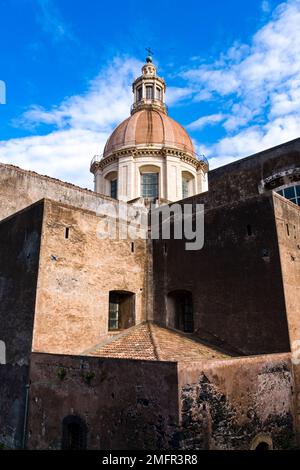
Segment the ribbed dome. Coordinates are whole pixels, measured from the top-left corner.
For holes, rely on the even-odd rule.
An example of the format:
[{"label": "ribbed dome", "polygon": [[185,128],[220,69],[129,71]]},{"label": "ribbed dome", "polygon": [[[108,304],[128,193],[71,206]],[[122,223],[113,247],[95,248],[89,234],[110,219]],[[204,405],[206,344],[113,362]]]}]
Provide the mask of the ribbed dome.
[{"label": "ribbed dome", "polygon": [[120,124],[114,131],[108,140],[104,149],[103,158],[122,148],[134,146],[151,146],[170,147],[179,149],[191,154],[195,152],[193,144],[188,134],[182,126],[162,112],[152,109],[144,109],[134,113],[127,119]]}]

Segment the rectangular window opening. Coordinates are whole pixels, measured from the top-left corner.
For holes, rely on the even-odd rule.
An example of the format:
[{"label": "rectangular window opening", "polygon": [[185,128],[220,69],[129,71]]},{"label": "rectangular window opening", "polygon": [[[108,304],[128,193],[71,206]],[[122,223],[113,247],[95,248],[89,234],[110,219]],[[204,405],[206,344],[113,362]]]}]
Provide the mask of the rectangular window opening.
[{"label": "rectangular window opening", "polygon": [[141,177],[142,193],[142,197],[156,199],[154,198],[158,198],[158,173],[143,173]]},{"label": "rectangular window opening", "polygon": [[146,99],[153,99],[153,86],[146,86]]},{"label": "rectangular window opening", "polygon": [[182,178],[182,198],[184,199],[188,197],[189,197],[189,180],[185,178]]},{"label": "rectangular window opening", "polygon": [[117,199],[117,179],[113,180],[112,180],[110,184],[111,184],[110,192],[110,196],[115,199]]},{"label": "rectangular window opening", "polygon": [[66,227],[65,230],[65,239],[69,239],[69,235],[70,231],[69,227]]},{"label": "rectangular window opening", "polygon": [[137,90],[137,100],[140,101],[142,100],[142,87],[139,87]]},{"label": "rectangular window opening", "polygon": [[111,291],[109,294],[109,308],[108,331],[116,331],[126,329],[134,325],[135,323],[135,295],[130,292],[121,292]]}]

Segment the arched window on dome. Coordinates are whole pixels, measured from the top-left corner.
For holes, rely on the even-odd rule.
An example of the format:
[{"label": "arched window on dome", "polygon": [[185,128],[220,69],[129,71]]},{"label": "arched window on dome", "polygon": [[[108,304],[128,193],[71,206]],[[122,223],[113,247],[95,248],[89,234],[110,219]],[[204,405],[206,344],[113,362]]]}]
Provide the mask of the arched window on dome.
[{"label": "arched window on dome", "polygon": [[160,168],[154,165],[145,165],[140,168],[141,182],[141,197],[148,199],[154,200],[159,198],[159,174]]},{"label": "arched window on dome", "polygon": [[160,87],[156,87],[156,99],[162,101],[162,89]]},{"label": "arched window on dome", "polygon": [[182,200],[191,196],[195,193],[194,184],[195,179],[193,175],[190,172],[184,171],[182,173]]},{"label": "arched window on dome", "polygon": [[158,197],[158,173],[143,173],[142,176],[142,197],[153,199],[157,199]]},{"label": "arched window on dome", "polygon": [[107,174],[106,174],[104,178],[105,182],[105,195],[107,195],[115,199],[119,198],[118,197],[118,175],[117,171],[112,171]]},{"label": "arched window on dome", "polygon": [[117,179],[113,179],[115,180],[111,180],[110,185],[111,186],[110,189],[110,196],[115,199],[117,199]]}]

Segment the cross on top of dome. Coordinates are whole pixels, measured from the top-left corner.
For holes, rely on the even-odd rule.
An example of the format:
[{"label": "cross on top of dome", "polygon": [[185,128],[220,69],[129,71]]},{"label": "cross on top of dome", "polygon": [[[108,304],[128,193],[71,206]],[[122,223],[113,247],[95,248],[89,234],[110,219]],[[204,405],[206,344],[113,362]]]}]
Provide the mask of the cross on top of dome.
[{"label": "cross on top of dome", "polygon": [[152,53],[151,48],[146,48],[147,53],[148,51],[148,56],[146,58],[146,62],[148,63],[152,63],[152,59],[153,51]]}]

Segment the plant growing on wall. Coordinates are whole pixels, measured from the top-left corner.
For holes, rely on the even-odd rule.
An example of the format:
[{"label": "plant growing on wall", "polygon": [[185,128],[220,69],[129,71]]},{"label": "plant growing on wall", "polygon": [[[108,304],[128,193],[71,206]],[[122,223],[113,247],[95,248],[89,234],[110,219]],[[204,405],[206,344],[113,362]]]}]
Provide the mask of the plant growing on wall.
[{"label": "plant growing on wall", "polygon": [[58,370],[57,374],[61,381],[62,380],[65,378],[65,377],[67,373],[66,369],[62,367],[61,366]]},{"label": "plant growing on wall", "polygon": [[90,385],[92,381],[95,377],[95,373],[92,371],[90,371],[85,374],[84,375],[83,377],[86,384]]}]

